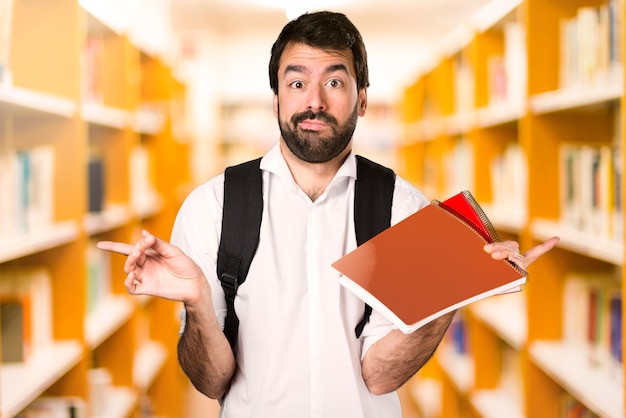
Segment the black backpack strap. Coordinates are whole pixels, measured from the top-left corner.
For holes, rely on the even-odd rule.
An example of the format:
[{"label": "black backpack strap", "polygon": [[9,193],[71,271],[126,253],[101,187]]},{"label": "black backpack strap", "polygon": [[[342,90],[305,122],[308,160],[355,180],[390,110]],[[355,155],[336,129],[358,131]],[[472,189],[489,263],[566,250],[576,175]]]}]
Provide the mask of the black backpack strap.
[{"label": "black backpack strap", "polygon": [[[395,180],[395,173],[390,169],[357,155],[357,179],[355,183],[355,193],[354,216],[357,245],[362,244],[389,227],[391,223],[391,212]],[[355,328],[356,337],[359,338],[372,312],[372,308],[366,304],[363,318]]]},{"label": "black backpack strap", "polygon": [[262,173],[260,169],[260,158],[225,169],[224,177],[224,193],[222,230],[217,261],[217,274],[225,294],[227,309],[224,332],[234,352],[235,352],[239,322],[234,307],[235,296],[238,288],[245,280],[252,260],[258,246],[263,207],[262,182]]}]

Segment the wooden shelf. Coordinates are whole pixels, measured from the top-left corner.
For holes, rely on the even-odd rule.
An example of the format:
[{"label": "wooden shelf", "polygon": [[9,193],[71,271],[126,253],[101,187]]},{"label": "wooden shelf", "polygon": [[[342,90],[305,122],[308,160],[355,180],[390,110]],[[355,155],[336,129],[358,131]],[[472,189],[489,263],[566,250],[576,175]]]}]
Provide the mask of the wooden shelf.
[{"label": "wooden shelf", "polygon": [[0,85],[0,110],[9,112],[15,115],[31,115],[35,112],[69,118],[74,116],[77,112],[78,107],[75,101],[64,97],[26,88],[7,85]]},{"label": "wooden shelf", "polygon": [[600,416],[613,417],[624,417],[624,388],[623,377],[611,377],[607,370],[589,366],[589,351],[583,347],[575,347],[558,342],[536,341],[531,344],[529,351],[531,358],[545,373],[549,375],[589,408]]},{"label": "wooden shelf", "polygon": [[488,216],[495,229],[515,234],[519,234],[527,223],[527,218],[523,211],[518,208],[511,208],[507,209],[495,207],[488,204],[480,204],[484,211]]},{"label": "wooden shelf", "polygon": [[125,387],[119,387],[113,386],[107,391],[106,410],[100,415],[95,416],[92,418],[124,418],[130,416],[132,412],[137,406],[138,398],[137,394],[133,389]]},{"label": "wooden shelf", "polygon": [[66,341],[64,342],[55,342],[49,347],[43,348],[26,363],[4,364],[0,368],[0,394],[2,401],[0,410],[3,417],[13,417],[40,395],[79,362],[83,355],[82,345],[77,341]]},{"label": "wooden shelf", "polygon": [[522,105],[518,105],[511,103],[506,103],[504,104],[494,105],[477,110],[477,126],[480,128],[486,128],[516,123],[524,116],[525,111]]},{"label": "wooden shelf", "polygon": [[79,228],[77,223],[73,221],[67,221],[45,227],[26,233],[4,238],[0,238],[0,263],[9,261],[60,246],[72,242],[77,239],[79,232]]},{"label": "wooden shelf", "polygon": [[150,109],[141,109],[133,115],[132,127],[137,132],[146,135],[157,135],[164,129],[164,125],[166,121],[165,116],[161,111]]},{"label": "wooden shelf", "polygon": [[526,309],[525,302],[525,295],[523,291],[517,293],[502,295],[483,300],[468,307],[474,314],[478,318],[494,330],[499,337],[516,350],[521,350],[526,343],[527,331]]},{"label": "wooden shelf", "polygon": [[[626,293],[624,264],[626,252],[622,230],[626,215],[616,202],[619,192],[624,194],[622,166],[626,158],[625,67],[622,56],[626,10],[620,0],[495,0],[451,34],[449,43],[436,46],[438,59],[426,66],[404,92],[402,105],[405,140],[401,148],[403,175],[429,196],[446,196],[464,180],[503,239],[514,239],[526,250],[554,236],[561,237],[557,248],[529,266],[530,280],[527,288],[518,294],[497,296],[467,307],[465,328],[453,328],[457,342],[468,353],[461,357],[443,342],[433,360],[441,371],[436,377],[441,387],[441,410],[431,415],[436,418],[523,416],[551,416],[569,407],[563,399],[606,417],[624,417],[624,363],[615,367],[612,380],[598,370],[586,367],[588,358],[559,341],[569,323],[563,317],[571,290],[568,284],[571,277],[580,277],[580,287],[595,285],[595,276],[615,273],[621,280],[621,300]],[[592,48],[566,41],[574,25],[585,33],[585,40],[606,40]],[[603,329],[615,321],[615,289],[601,304],[604,312],[612,312],[603,316]],[[615,337],[608,332],[598,333],[608,357],[615,356]],[[599,327],[591,315],[580,323],[580,332],[588,331],[586,321]],[[521,387],[512,398],[507,395],[508,385]],[[575,160],[580,149],[589,160]],[[466,146],[461,155],[457,146],[461,138]]]},{"label": "wooden shelf", "polygon": [[472,404],[483,418],[499,418],[505,416],[508,418],[525,418],[523,411],[523,407],[519,399],[503,390],[499,389],[491,390],[478,390],[472,393],[470,398]]},{"label": "wooden shelf", "polygon": [[96,306],[94,312],[88,315],[85,320],[85,342],[89,348],[94,349],[101,344],[118,329],[132,317],[134,306],[132,302],[128,296],[111,296],[99,302]]},{"label": "wooden shelf", "polygon": [[90,235],[95,235],[121,227],[129,223],[132,218],[132,213],[127,205],[114,205],[99,213],[90,213],[85,216],[84,223],[85,231]]},{"label": "wooden shelf", "polygon": [[451,346],[443,345],[438,349],[437,358],[447,375],[453,383],[457,391],[464,394],[469,392],[473,388],[474,382],[474,366],[472,357],[470,355],[457,353]]},{"label": "wooden shelf", "polygon": [[[18,213],[27,214],[32,203],[33,222],[25,215],[19,234],[8,221],[3,223],[0,239],[0,271],[6,268],[21,272],[42,271],[49,279],[45,285],[23,289],[43,301],[38,307],[49,305],[50,335],[59,341],[24,364],[0,364],[0,417],[13,417],[41,395],[75,397],[85,403],[88,411],[94,406],[89,391],[90,370],[101,369],[112,381],[103,418],[132,417],[140,415],[140,399],[151,405],[155,416],[183,416],[184,388],[169,384],[178,377],[177,360],[168,355],[178,338],[179,323],[169,310],[171,302],[147,297],[136,300],[127,295],[123,283],[124,257],[94,249],[96,239],[133,242],[144,227],[161,236],[167,236],[184,197],[178,192],[190,181],[189,160],[190,143],[175,137],[174,129],[185,121],[186,85],[174,76],[174,68],[157,54],[140,49],[130,38],[137,39],[136,26],[128,21],[136,7],[114,7],[99,1],[51,0],[44,2],[9,0],[12,12],[7,46],[9,55],[7,77],[0,81],[0,124],[4,127],[0,140],[0,150],[11,164],[15,161],[14,181],[0,182],[0,195],[6,209],[35,190],[33,202],[24,201]],[[17,170],[40,157],[51,170]],[[91,181],[96,159],[102,163],[102,187]],[[88,212],[92,197],[101,199],[103,212]],[[92,307],[92,299],[99,295],[111,295]],[[37,226],[50,219],[55,223],[41,227]],[[34,182],[45,177],[50,183]],[[48,317],[40,308],[37,316]],[[145,155],[136,156],[140,146]],[[142,346],[147,337],[151,344]]]},{"label": "wooden shelf", "polygon": [[530,98],[530,108],[533,113],[538,114],[550,113],[569,110],[591,108],[599,105],[604,106],[609,102],[618,102],[624,94],[623,83],[622,79],[617,80],[596,85],[585,85],[566,88],[538,94]]},{"label": "wooden shelf", "polygon": [[558,245],[573,252],[617,265],[622,265],[624,260],[624,243],[603,238],[577,230],[557,222],[539,219],[534,219],[531,224],[531,230],[534,236],[539,240],[545,240],[553,236],[559,236],[561,240]]},{"label": "wooden shelf", "polygon": [[149,389],[156,377],[163,367],[167,359],[167,350],[160,343],[148,341],[150,342],[144,342],[136,353],[133,370],[134,385],[144,392]]},{"label": "wooden shelf", "polygon": [[117,129],[123,129],[131,125],[132,116],[129,112],[122,109],[90,103],[91,104],[84,104],[81,109],[81,115],[83,119],[92,124]]}]

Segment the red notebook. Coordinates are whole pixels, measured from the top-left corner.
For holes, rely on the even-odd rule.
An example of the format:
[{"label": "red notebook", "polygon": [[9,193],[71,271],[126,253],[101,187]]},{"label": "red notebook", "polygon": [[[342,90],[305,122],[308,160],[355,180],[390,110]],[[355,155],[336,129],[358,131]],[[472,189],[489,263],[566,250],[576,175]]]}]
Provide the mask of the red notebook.
[{"label": "red notebook", "polygon": [[520,290],[527,280],[527,273],[509,260],[495,260],[483,250],[484,245],[499,239],[489,221],[469,192],[463,192],[444,202],[436,201],[376,236],[335,262],[332,266],[342,273],[339,283],[387,318],[405,333],[411,332],[440,316],[482,299],[495,295]]},{"label": "red notebook", "polygon": [[501,241],[500,237],[484,212],[473,196],[469,191],[465,190],[447,199],[443,203],[433,199],[432,203],[437,204],[454,214],[461,219],[469,223],[490,243]]}]

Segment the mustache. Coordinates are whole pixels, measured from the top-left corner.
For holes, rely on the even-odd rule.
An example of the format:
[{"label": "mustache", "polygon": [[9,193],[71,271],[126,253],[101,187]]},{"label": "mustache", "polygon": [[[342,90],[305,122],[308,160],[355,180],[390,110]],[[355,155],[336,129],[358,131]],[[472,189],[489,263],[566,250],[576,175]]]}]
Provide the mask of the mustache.
[{"label": "mustache", "polygon": [[293,115],[291,119],[292,123],[295,125],[303,121],[308,119],[315,120],[315,119],[320,120],[329,124],[336,124],[337,122],[333,116],[328,114],[323,111],[314,112],[311,110],[307,110],[307,111],[299,113]]}]

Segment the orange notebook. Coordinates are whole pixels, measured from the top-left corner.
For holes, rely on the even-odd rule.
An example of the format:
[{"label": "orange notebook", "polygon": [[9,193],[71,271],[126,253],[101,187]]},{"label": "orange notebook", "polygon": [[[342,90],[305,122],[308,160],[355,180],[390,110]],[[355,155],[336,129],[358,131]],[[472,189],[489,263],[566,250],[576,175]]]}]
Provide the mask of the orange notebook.
[{"label": "orange notebook", "polygon": [[[468,192],[462,192],[454,197],[443,202],[434,201],[429,205],[368,241],[332,264],[341,274],[340,283],[387,318],[405,333],[411,332],[442,315],[493,295],[520,290],[527,280],[527,272],[508,260],[495,260],[483,250],[485,244],[499,240],[487,218]],[[470,201],[461,202],[469,197]]]}]

